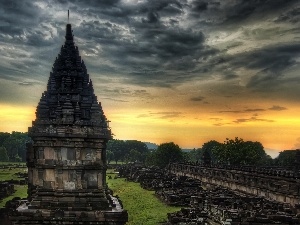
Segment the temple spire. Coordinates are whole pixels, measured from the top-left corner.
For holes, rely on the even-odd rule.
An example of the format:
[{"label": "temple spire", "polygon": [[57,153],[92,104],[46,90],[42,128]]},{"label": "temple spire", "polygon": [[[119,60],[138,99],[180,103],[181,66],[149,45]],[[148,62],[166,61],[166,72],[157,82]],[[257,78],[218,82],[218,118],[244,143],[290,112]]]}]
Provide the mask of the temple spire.
[{"label": "temple spire", "polygon": [[70,40],[73,41],[73,37],[71,24],[67,24],[66,27],[66,37],[65,35],[66,40]]},{"label": "temple spire", "polygon": [[66,26],[66,37],[65,35],[66,40],[68,40],[73,41],[73,37],[71,25],[69,22],[69,9],[68,11],[68,24]]}]

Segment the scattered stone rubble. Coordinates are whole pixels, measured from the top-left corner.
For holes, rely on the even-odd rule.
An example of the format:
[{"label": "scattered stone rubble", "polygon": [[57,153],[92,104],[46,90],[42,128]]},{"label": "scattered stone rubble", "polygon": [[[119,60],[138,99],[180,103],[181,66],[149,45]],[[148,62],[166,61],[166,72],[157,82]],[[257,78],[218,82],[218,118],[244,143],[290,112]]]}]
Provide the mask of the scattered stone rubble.
[{"label": "scattered stone rubble", "polygon": [[0,200],[4,199],[5,198],[14,194],[15,192],[15,185],[24,185],[28,184],[28,177],[27,173],[23,173],[19,172],[15,174],[19,178],[23,178],[17,180],[13,179],[2,181],[0,181]]},{"label": "scattered stone rubble", "polygon": [[200,180],[206,185],[216,185],[228,188],[234,190],[239,190],[254,195],[262,196],[268,199],[284,203],[288,203],[294,206],[300,203],[300,175],[299,171],[292,168],[266,167],[237,166],[211,165],[206,165],[187,163],[178,163],[176,164],[170,164],[168,170],[169,171],[179,176],[183,175]]},{"label": "scattered stone rubble", "polygon": [[139,182],[143,188],[150,190],[155,190],[157,196],[168,205],[184,206],[184,208],[177,212],[168,214],[168,222],[164,225],[244,225],[273,225],[277,224],[286,225],[293,225],[300,224],[300,209],[299,205],[293,206],[289,204],[269,200],[262,196],[253,195],[248,193],[236,190],[232,190],[216,185],[209,185],[191,177],[183,176],[177,176],[173,173],[167,170],[161,170],[157,168],[147,168],[131,166],[123,166],[118,169],[120,177],[124,177],[129,180]]},{"label": "scattered stone rubble", "polygon": [[8,182],[4,181],[5,182],[0,182],[0,200],[2,200],[2,199],[11,195],[15,192],[14,186],[15,185]]}]

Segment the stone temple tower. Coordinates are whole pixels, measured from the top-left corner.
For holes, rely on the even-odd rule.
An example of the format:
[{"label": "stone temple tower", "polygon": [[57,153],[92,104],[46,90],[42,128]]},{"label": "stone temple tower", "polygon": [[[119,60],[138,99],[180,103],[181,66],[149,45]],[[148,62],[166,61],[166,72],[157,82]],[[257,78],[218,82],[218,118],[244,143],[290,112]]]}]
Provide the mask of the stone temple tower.
[{"label": "stone temple tower", "polygon": [[47,90],[43,93],[36,110],[36,118],[28,132],[32,140],[27,146],[28,186],[29,203],[20,206],[12,217],[13,224],[56,224],[75,225],[79,224],[92,225],[96,224],[107,225],[124,225],[127,221],[127,212],[123,210],[117,198],[110,195],[106,187],[106,143],[111,137],[111,131],[101,106],[95,95],[92,82],[89,78],[86,67],[79,54],[78,47],[74,43],[71,25],[67,23],[65,41],[59,54],[54,63],[47,86]]}]

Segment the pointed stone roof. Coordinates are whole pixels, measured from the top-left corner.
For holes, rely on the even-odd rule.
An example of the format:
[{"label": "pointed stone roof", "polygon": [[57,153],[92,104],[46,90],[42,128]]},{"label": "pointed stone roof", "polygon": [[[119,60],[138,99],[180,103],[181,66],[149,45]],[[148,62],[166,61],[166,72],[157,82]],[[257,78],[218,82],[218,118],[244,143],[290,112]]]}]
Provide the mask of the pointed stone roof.
[{"label": "pointed stone roof", "polygon": [[109,139],[111,138],[111,133],[107,123],[107,120],[104,114],[100,103],[94,93],[94,89],[85,65],[79,54],[78,48],[74,43],[74,39],[71,24],[67,24],[66,29],[65,42],[60,51],[53,65],[47,85],[47,89],[43,94],[36,110],[36,119],[33,123],[33,127],[30,131],[34,136],[44,130],[41,127],[48,125],[61,126],[76,126],[97,127],[97,133],[93,133],[97,135],[102,133],[102,138]]}]

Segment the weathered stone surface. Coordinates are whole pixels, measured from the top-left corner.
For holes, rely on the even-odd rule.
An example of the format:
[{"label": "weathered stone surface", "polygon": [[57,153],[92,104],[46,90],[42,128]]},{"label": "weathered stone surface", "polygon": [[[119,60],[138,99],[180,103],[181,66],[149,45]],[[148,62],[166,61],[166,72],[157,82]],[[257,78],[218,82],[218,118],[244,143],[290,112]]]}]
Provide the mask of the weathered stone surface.
[{"label": "weathered stone surface", "polygon": [[[227,180],[228,184],[233,183],[227,187],[216,184],[201,181],[200,176],[211,176],[209,178],[220,179],[218,171],[207,173],[206,169],[214,169],[207,164],[204,165],[182,164],[170,165],[169,170],[162,170],[155,168],[149,168],[130,166],[123,166],[119,168],[119,172],[120,176],[125,177],[129,180],[138,181],[145,188],[156,191],[156,195],[163,201],[168,204],[186,207],[177,212],[168,214],[168,222],[164,225],[222,225],[226,224],[231,225],[273,225],[277,224],[286,225],[296,225],[300,224],[300,219],[299,214],[300,210],[300,206],[296,204],[294,205],[277,201],[273,201],[264,196],[256,193],[252,194],[239,189],[235,189],[234,182],[239,179],[233,179],[224,173],[223,180]],[[251,170],[258,171],[253,178],[264,179],[262,175],[267,171],[252,167]],[[236,177],[242,174],[237,173],[238,168],[234,166],[234,176]],[[230,168],[226,168],[225,172],[232,172]],[[298,183],[297,179],[293,181]],[[189,176],[192,172],[193,176]]]},{"label": "weathered stone surface", "polygon": [[298,170],[294,171],[286,168],[275,168],[243,166],[223,166],[225,165],[208,166],[192,164],[171,164],[168,170],[177,175],[185,175],[200,180],[205,184],[225,187],[230,189],[237,190],[247,193],[264,197],[270,200],[290,204],[294,206],[300,203],[300,188],[299,177],[300,175]]},{"label": "weathered stone surface", "polygon": [[71,25],[67,23],[66,30],[66,40],[53,66],[47,86],[47,90],[43,93],[36,110],[36,118],[28,132],[32,140],[27,146],[28,186],[29,202],[18,207],[12,216],[13,224],[88,224],[123,225],[127,220],[127,212],[121,208],[118,199],[114,199],[106,190],[106,162],[105,155],[107,141],[111,138],[111,132],[101,106],[94,93],[93,85],[84,63],[81,59],[78,48],[74,43]]}]

